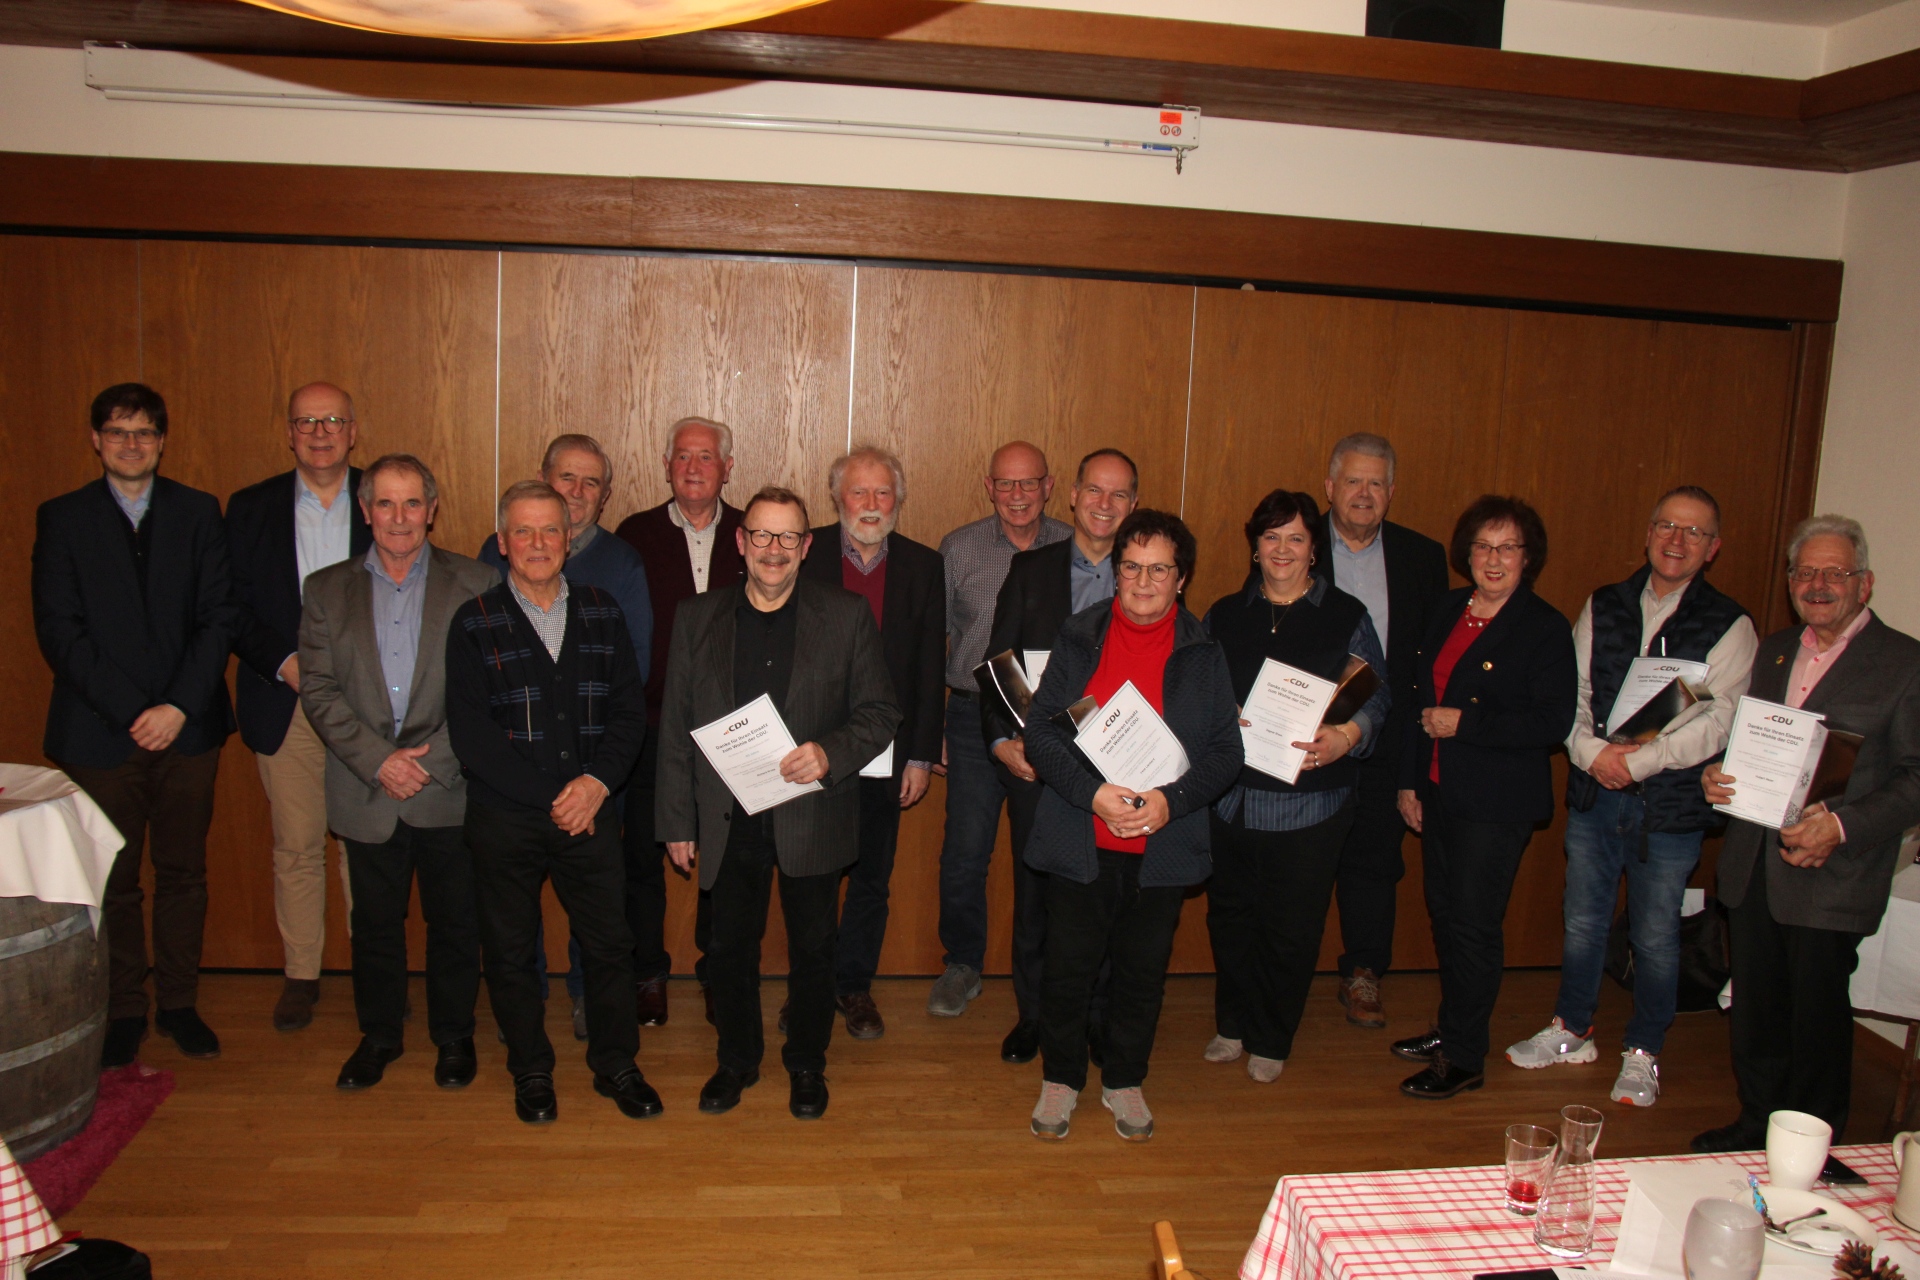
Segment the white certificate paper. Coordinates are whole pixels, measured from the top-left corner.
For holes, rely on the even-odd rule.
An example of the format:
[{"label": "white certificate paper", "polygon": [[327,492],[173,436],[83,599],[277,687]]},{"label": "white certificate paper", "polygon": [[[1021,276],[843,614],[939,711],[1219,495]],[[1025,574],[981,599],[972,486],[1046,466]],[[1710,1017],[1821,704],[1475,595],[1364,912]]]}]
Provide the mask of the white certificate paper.
[{"label": "white certificate paper", "polygon": [[1109,782],[1141,793],[1172,782],[1185,774],[1190,766],[1183,748],[1157,712],[1130,681],[1125,682],[1076,735],[1075,743]]},{"label": "white certificate paper", "polygon": [[1295,741],[1312,741],[1338,688],[1337,684],[1268,657],[1256,677],[1240,716],[1249,723],[1241,727],[1246,765],[1291,784],[1296,783],[1307,752],[1292,745]]},{"label": "white certificate paper", "polygon": [[764,694],[739,709],[692,731],[692,738],[748,815],[757,814],[806,793],[823,790],[818,782],[799,784],[787,782],[779,773],[779,762],[797,746],[769,696]]},{"label": "white certificate paper", "polygon": [[890,742],[885,751],[868,763],[860,772],[860,777],[877,778],[890,778],[893,772],[894,744]]},{"label": "white certificate paper", "polygon": [[1779,828],[1796,822],[1827,736],[1823,715],[1751,697],[1742,697],[1737,707],[1721,769],[1734,779],[1732,802],[1713,806],[1719,811],[1767,827]]},{"label": "white certificate paper", "polygon": [[1023,670],[1025,670],[1030,688],[1037,691],[1050,658],[1050,650],[1023,649],[1021,654]]},{"label": "white certificate paper", "polygon": [[1710,674],[1710,668],[1707,663],[1659,656],[1643,656],[1633,658],[1601,736],[1605,737],[1616,730],[1642,708],[1674,679],[1680,679],[1689,687],[1697,690],[1704,685]]}]

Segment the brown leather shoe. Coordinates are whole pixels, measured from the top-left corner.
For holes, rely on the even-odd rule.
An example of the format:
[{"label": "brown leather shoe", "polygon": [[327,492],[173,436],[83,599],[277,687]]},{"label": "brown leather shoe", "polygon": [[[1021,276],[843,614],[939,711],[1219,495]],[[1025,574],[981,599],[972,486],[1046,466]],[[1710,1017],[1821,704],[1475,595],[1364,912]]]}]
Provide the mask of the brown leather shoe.
[{"label": "brown leather shoe", "polygon": [[885,1028],[883,1020],[870,993],[864,991],[840,996],[836,1000],[839,1011],[844,1015],[848,1034],[857,1039],[876,1039],[884,1035]]},{"label": "brown leather shoe", "polygon": [[313,1018],[313,1010],[319,995],[319,980],[284,979],[283,990],[272,1013],[272,1024],[276,1030],[284,1032],[298,1031],[310,1025]]},{"label": "brown leather shoe", "polygon": [[638,1021],[640,1026],[656,1027],[665,1025],[668,1020],[667,977],[663,974],[637,984]]},{"label": "brown leather shoe", "polygon": [[1338,999],[1346,1007],[1347,1022],[1356,1026],[1375,1029],[1384,1028],[1387,1022],[1379,997],[1379,980],[1370,969],[1357,968],[1350,977],[1342,980],[1337,991]]}]

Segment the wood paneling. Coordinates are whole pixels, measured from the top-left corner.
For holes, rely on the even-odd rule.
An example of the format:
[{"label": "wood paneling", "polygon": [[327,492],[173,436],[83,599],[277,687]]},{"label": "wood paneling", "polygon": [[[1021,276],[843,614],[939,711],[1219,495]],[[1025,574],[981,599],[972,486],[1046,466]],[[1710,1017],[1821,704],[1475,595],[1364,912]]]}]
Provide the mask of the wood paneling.
[{"label": "wood paneling", "polygon": [[[1110,203],[800,185],[96,158],[0,152],[0,226],[538,244],[902,259],[1138,273],[1684,313],[1824,321],[1837,318],[1843,265],[1831,261],[1421,227]],[[127,189],[143,193],[136,204],[119,197]]]}]

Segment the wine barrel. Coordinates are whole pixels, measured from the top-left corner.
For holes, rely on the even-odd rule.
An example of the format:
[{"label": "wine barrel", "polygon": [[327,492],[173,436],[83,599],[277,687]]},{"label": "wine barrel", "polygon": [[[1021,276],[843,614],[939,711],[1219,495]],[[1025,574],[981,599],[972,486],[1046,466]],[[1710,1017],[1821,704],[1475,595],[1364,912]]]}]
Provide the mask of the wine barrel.
[{"label": "wine barrel", "polygon": [[96,935],[85,906],[46,903],[32,897],[0,897],[0,1134],[16,1159],[24,1163],[76,1135],[92,1115],[100,1073],[100,1062],[107,1021],[108,966],[104,927]]}]

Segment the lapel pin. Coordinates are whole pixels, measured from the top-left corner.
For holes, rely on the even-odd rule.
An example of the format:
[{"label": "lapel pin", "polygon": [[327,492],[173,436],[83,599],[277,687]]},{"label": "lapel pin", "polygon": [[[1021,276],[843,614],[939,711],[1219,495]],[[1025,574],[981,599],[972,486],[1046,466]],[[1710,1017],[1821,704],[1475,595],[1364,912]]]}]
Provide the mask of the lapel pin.
[{"label": "lapel pin", "polygon": [[1784,665],[1786,660],[1784,655],[1776,655],[1776,665]]}]

